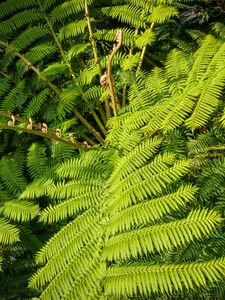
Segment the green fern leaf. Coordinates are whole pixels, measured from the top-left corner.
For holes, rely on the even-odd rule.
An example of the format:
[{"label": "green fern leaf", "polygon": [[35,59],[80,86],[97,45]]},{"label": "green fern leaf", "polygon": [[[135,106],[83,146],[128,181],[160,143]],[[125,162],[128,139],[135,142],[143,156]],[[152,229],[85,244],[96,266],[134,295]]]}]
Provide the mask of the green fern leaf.
[{"label": "green fern leaf", "polygon": [[12,0],[7,0],[0,4],[0,18],[6,17],[12,14],[18,10],[26,9],[31,7],[35,7],[36,5],[36,1],[34,0],[29,0],[25,1],[21,0],[16,1]]},{"label": "green fern leaf", "polygon": [[25,189],[27,183],[22,171],[21,167],[19,167],[14,161],[3,157],[0,162],[0,177],[2,181],[7,188],[12,194],[16,195],[21,192]]},{"label": "green fern leaf", "polygon": [[155,225],[122,233],[112,237],[108,240],[102,253],[103,258],[110,261],[115,260],[122,260],[129,259],[133,257],[138,257],[138,255],[154,252],[160,252],[166,249],[167,250],[192,242],[196,239],[200,239],[209,234],[218,227],[222,220],[221,215],[214,211],[209,211],[204,209],[202,210],[196,210],[191,212],[186,219],[163,224]]},{"label": "green fern leaf", "polygon": [[120,5],[122,6],[107,7],[102,9],[103,13],[107,15],[117,19],[122,22],[126,23],[135,27],[138,26],[139,28],[143,28],[145,27],[145,23],[141,20],[142,11],[141,9],[137,7],[133,7],[129,5]]},{"label": "green fern leaf", "polygon": [[8,224],[10,223],[3,218],[0,218],[0,243],[5,244],[9,244],[14,243],[20,240],[19,237],[19,232],[18,227],[17,229],[14,225]]},{"label": "green fern leaf", "polygon": [[0,23],[0,36],[2,36],[4,37],[9,34],[19,29],[24,26],[36,21],[38,21],[42,19],[42,15],[39,10],[38,10],[34,8],[32,9],[28,9],[19,13],[15,15],[9,19]]},{"label": "green fern leaf", "polygon": [[193,202],[197,191],[197,188],[190,185],[182,186],[176,191],[170,194],[166,194],[166,195],[148,200],[129,207],[128,209],[122,210],[110,219],[106,233],[109,235],[113,235],[119,232],[130,230],[138,226],[148,225],[163,218],[166,214],[170,214],[174,211],[180,210],[189,202]]},{"label": "green fern leaf", "polygon": [[70,61],[75,57],[76,57],[81,54],[85,52],[91,45],[91,43],[85,43],[83,44],[77,44],[70,48],[67,53],[66,56],[69,61]]},{"label": "green fern leaf", "polygon": [[22,51],[31,46],[36,40],[45,38],[50,34],[49,29],[44,26],[37,25],[39,26],[34,26],[31,28],[29,28],[21,33],[17,38],[10,43],[10,45],[18,51]]},{"label": "green fern leaf", "polygon": [[26,83],[24,80],[22,80],[18,82],[18,83],[5,97],[2,102],[0,108],[4,111],[14,112],[12,111],[16,110],[14,109],[20,106],[20,101],[23,97],[23,101],[25,100],[26,96],[24,93],[24,91]]},{"label": "green fern leaf", "polygon": [[84,9],[83,1],[82,0],[78,0],[76,1],[65,1],[61,4],[59,6],[55,7],[51,14],[51,19],[53,23],[56,23],[65,19],[69,19],[67,18],[69,17],[76,14]]},{"label": "green fern leaf", "polygon": [[39,112],[42,105],[47,99],[50,93],[50,90],[48,89],[44,89],[36,96],[32,98],[32,99],[29,103],[28,107],[24,109],[24,116],[27,118],[32,117],[38,113]]},{"label": "green fern leaf", "polygon": [[155,38],[155,33],[150,29],[148,29],[144,31],[141,35],[141,36],[136,39],[135,43],[136,47],[138,47],[140,49],[144,48],[143,47],[148,45],[154,42],[156,37]]},{"label": "green fern leaf", "polygon": [[36,205],[30,202],[22,200],[13,200],[5,202],[5,203],[1,210],[4,216],[12,220],[20,222],[27,222],[33,219],[39,215],[39,209],[38,205]]},{"label": "green fern leaf", "polygon": [[87,21],[85,20],[81,20],[79,21],[73,22],[69,24],[66,25],[60,29],[59,33],[59,37],[61,41],[68,39],[72,37],[75,37],[79,35],[84,33],[87,26]]},{"label": "green fern leaf", "polygon": [[127,297],[139,294],[139,292],[143,295],[147,296],[147,295],[161,292],[167,294],[171,294],[175,291],[184,291],[185,288],[189,290],[194,288],[194,286],[206,286],[208,282],[217,282],[224,277],[224,258],[206,262],[200,262],[166,265],[153,265],[146,263],[139,264],[139,263],[130,264],[129,266],[117,265],[109,268],[105,282],[105,294],[109,296],[121,297],[122,296]]},{"label": "green fern leaf", "polygon": [[39,76],[43,79],[47,77],[50,79],[54,79],[59,77],[64,73],[66,72],[67,68],[66,64],[56,63],[54,63],[50,65],[41,72]]},{"label": "green fern leaf", "polygon": [[28,152],[27,161],[28,170],[31,177],[35,179],[36,178],[42,177],[45,173],[47,168],[47,159],[45,153],[46,149],[40,145],[36,144],[38,143],[33,143],[30,147]]},{"label": "green fern leaf", "polygon": [[173,17],[178,16],[179,12],[178,11],[175,7],[169,6],[158,5],[152,10],[152,14],[149,16],[148,21],[150,22],[162,24],[166,22],[169,19]]}]

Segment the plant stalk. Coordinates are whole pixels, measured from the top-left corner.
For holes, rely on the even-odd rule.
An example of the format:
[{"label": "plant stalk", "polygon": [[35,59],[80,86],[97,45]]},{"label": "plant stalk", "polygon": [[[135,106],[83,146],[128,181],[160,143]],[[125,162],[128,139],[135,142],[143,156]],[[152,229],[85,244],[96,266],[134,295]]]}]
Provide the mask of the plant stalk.
[{"label": "plant stalk", "polygon": [[114,79],[112,75],[112,63],[113,59],[120,48],[122,44],[122,31],[120,30],[118,30],[116,37],[116,41],[113,46],[113,49],[111,53],[108,58],[107,63],[107,69],[108,83],[111,96],[112,106],[115,117],[116,116],[118,115],[118,109],[120,109],[120,103],[116,92]]},{"label": "plant stalk", "polygon": [[66,57],[63,49],[62,46],[59,41],[56,35],[52,25],[42,5],[40,1],[41,0],[38,0],[38,3],[41,10],[48,25],[50,30],[59,50],[64,61],[67,66],[68,69],[73,79],[75,79],[75,75],[72,69],[72,67],[70,63]]},{"label": "plant stalk", "polygon": [[82,122],[85,127],[89,129],[96,138],[101,144],[104,144],[104,140],[98,131],[83,117],[80,113],[76,107],[74,110],[74,112],[78,119]]}]

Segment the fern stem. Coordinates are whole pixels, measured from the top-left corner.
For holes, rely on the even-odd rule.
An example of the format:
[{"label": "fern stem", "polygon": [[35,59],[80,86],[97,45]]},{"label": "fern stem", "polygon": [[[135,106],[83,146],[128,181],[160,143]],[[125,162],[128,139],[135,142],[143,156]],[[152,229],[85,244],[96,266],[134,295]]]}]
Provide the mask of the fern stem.
[{"label": "fern stem", "polygon": [[69,145],[74,148],[87,151],[90,148],[85,144],[81,143],[77,141],[70,142],[70,141],[60,138],[59,139],[56,135],[50,134],[35,130],[30,130],[30,129],[18,126],[9,126],[6,124],[0,123],[0,128],[4,129],[8,129],[10,130],[26,132],[27,133],[32,134],[53,140],[55,140],[63,144]]},{"label": "fern stem", "polygon": [[143,63],[145,55],[147,49],[147,45],[145,45],[142,49],[140,60],[138,66],[136,73],[136,76],[137,78],[140,73]]},{"label": "fern stem", "polygon": [[[25,56],[25,55],[19,53],[16,49],[1,41],[0,40],[0,45],[4,46],[6,48],[16,55],[18,57],[27,65],[29,69],[33,70],[39,77],[41,73],[39,69],[31,63]],[[55,92],[58,96],[59,94],[59,89],[47,78],[43,78],[42,80],[48,84]]]},{"label": "fern stem", "polygon": [[101,144],[104,144],[104,140],[101,135],[87,120],[82,116],[78,110],[78,108],[77,110],[75,107],[74,112],[78,119],[82,122],[85,127],[89,129],[96,138]]},{"label": "fern stem", "polygon": [[64,51],[61,44],[58,39],[55,32],[53,27],[43,7],[40,1],[38,0],[38,3],[41,10],[47,23],[53,37],[59,50],[64,61],[67,66],[71,76],[72,76],[73,79],[75,79],[75,75],[72,69],[72,67],[65,55]]},{"label": "fern stem", "polygon": [[[140,74],[143,63],[147,48],[147,45],[143,46],[140,59],[137,70],[136,71],[136,76],[137,78],[139,74]],[[151,31],[152,30],[154,26],[154,22],[153,22],[150,27]]]},{"label": "fern stem", "polygon": [[97,103],[97,107],[102,120],[105,126],[107,122],[107,118],[104,110],[103,109],[102,105],[99,103]]},{"label": "fern stem", "polygon": [[122,99],[122,107],[123,109],[126,105],[126,96],[127,86],[126,84],[123,88]]},{"label": "fern stem", "polygon": [[107,136],[107,132],[104,126],[98,116],[94,110],[94,109],[91,108],[90,110],[96,122],[101,130],[105,137]]},{"label": "fern stem", "polygon": [[[19,53],[16,49],[1,41],[0,40],[0,45],[1,45],[8,49],[12,52],[18,57],[31,69],[32,69],[39,77],[41,73],[39,69],[30,62],[24,55]],[[104,140],[94,127],[92,127],[79,113],[79,118],[77,114],[77,116],[81,121],[93,134],[99,142],[103,144],[104,142]],[[48,78],[43,78],[42,80],[47,83],[56,94],[56,95],[60,96],[60,91],[57,86],[52,83]],[[86,126],[87,125],[89,126]]]},{"label": "fern stem", "polygon": [[120,103],[116,92],[114,79],[112,73],[112,63],[113,59],[120,48],[122,44],[122,31],[118,31],[117,34],[117,38],[115,44],[113,45],[113,49],[111,53],[108,58],[107,63],[107,70],[108,82],[111,98],[113,111],[115,116],[119,115],[118,114],[118,109],[120,109]]},{"label": "fern stem", "polygon": [[[138,26],[135,28],[134,39],[137,38],[139,31],[139,26]],[[135,44],[133,40],[132,47],[130,49],[129,53],[130,57],[133,53],[134,49],[134,46]]]},{"label": "fern stem", "polygon": [[94,36],[92,27],[90,17],[89,9],[88,5],[87,0],[84,0],[85,17],[87,22],[89,34],[89,39],[92,45],[93,53],[95,61],[95,62],[99,67],[99,72],[101,76],[102,74],[102,72],[101,67],[99,61],[98,53],[97,48],[96,41]]},{"label": "fern stem", "polygon": [[17,80],[13,78],[13,76],[6,73],[1,70],[0,69],[0,74],[1,74],[8,79],[14,83],[17,84]]},{"label": "fern stem", "polygon": [[91,138],[86,135],[82,133],[81,134],[81,135],[89,144],[93,146],[97,144],[91,139]]},{"label": "fern stem", "polygon": [[[99,59],[97,47],[96,40],[94,36],[93,30],[90,18],[90,14],[88,5],[87,0],[84,0],[85,17],[87,22],[89,34],[89,39],[92,45],[93,54],[95,62],[98,65],[99,69],[99,73],[101,77],[102,75],[102,70]],[[111,117],[110,114],[110,108],[109,104],[107,100],[105,100],[105,106],[106,112],[107,114],[105,119],[103,108],[102,110],[101,105],[102,104],[98,104],[99,112],[104,123],[106,123],[106,119],[108,119]]]}]

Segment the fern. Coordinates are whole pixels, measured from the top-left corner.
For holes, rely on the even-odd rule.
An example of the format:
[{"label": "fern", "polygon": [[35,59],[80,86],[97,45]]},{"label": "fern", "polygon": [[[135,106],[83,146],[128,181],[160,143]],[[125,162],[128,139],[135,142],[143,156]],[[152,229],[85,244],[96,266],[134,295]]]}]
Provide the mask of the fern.
[{"label": "fern", "polygon": [[9,93],[3,100],[1,104],[1,109],[5,111],[8,111],[13,112],[18,105],[19,107],[19,101],[22,96],[24,97],[25,81],[20,81]]},{"label": "fern", "polygon": [[[215,279],[215,274],[219,281],[222,277],[224,265],[223,259],[213,261],[176,265],[159,265],[155,266],[150,264],[143,264],[140,266],[136,264],[132,264],[129,266],[113,266],[109,269],[105,283],[106,287],[106,295],[113,295],[117,297],[126,296],[124,297],[146,293],[157,293],[162,290],[166,294],[170,294],[174,291],[182,291],[184,286],[188,289],[198,282],[198,285],[202,284],[205,285],[209,282],[213,282]],[[120,280],[117,279],[119,276]]]},{"label": "fern", "polygon": [[18,29],[32,22],[41,20],[42,16],[40,12],[37,9],[33,8],[34,9],[29,9],[19,13],[8,20],[7,21],[3,21],[0,25],[0,36],[4,36],[3,37],[11,33],[16,29]]},{"label": "fern", "polygon": [[61,41],[72,37],[75,37],[80,34],[83,34],[86,28],[87,24],[85,20],[81,20],[69,24],[61,28],[59,33]]},{"label": "fern", "polygon": [[0,218],[0,242],[4,244],[14,243],[18,241],[19,241],[19,233],[18,229],[14,226],[10,224],[8,224],[10,223],[3,218]]},{"label": "fern", "polygon": [[1,179],[3,183],[11,193],[15,195],[20,192],[22,192],[25,188],[27,183],[22,171],[20,167],[16,165],[17,164],[13,162],[6,158],[2,158],[0,162],[1,169],[0,176]]},{"label": "fern", "polygon": [[172,17],[177,16],[178,16],[178,12],[176,8],[167,6],[158,5],[153,9],[152,13],[148,19],[151,22],[155,23],[159,23],[159,24],[163,23]]},{"label": "fern", "polygon": [[[53,237],[37,255],[37,262],[46,264],[31,278],[30,287],[35,288],[45,287],[40,299],[50,299],[64,297],[78,299],[89,295],[94,299],[103,295],[100,287],[103,283],[106,297],[118,295],[110,275],[114,267],[107,264],[107,261],[112,261],[116,268],[120,268],[122,262],[125,268],[129,268],[129,264],[135,264],[132,259],[148,259],[148,254],[163,252],[186,246],[194,241],[201,240],[208,236],[220,226],[222,219],[218,212],[206,209],[196,209],[181,218],[166,222],[165,217],[172,213],[193,203],[198,189],[191,185],[186,185],[176,188],[176,181],[181,179],[187,172],[190,164],[189,160],[176,162],[174,154],[165,153],[161,155],[157,154],[162,140],[158,137],[140,143],[140,132],[134,139],[131,147],[122,148],[114,153],[113,157],[108,162],[108,154],[103,152],[98,158],[95,152],[90,152],[65,163],[60,166],[57,172],[63,181],[48,191],[50,197],[58,199],[59,203],[48,207],[41,213],[41,221],[51,223],[71,217],[75,218],[70,222]],[[123,287],[124,293],[120,296],[127,297],[134,297],[138,288],[137,282],[127,290],[125,281]],[[183,273],[188,283],[181,282],[179,291],[185,288],[192,289],[193,285],[187,274]],[[171,273],[174,268],[178,269],[183,265],[171,266],[162,264],[161,268]],[[211,275],[207,264],[212,264],[213,269],[220,265],[219,261],[202,263]],[[156,281],[157,286],[159,285],[157,292],[165,293],[159,277]],[[193,280],[199,286],[207,284],[196,276]],[[145,288],[142,292],[142,296],[146,297],[154,291]],[[171,286],[170,294],[176,288],[175,283],[167,281]],[[192,270],[197,270],[201,263],[194,262]],[[222,275],[217,274],[211,281],[220,280]],[[110,135],[108,142],[108,148],[115,135]],[[105,162],[107,172],[102,179]],[[136,270],[141,267],[142,261],[136,265]],[[123,131],[118,138],[123,140]],[[140,272],[140,276],[144,276],[144,269]],[[188,263],[187,268],[192,268],[192,264]],[[156,264],[151,264],[152,268],[156,268]],[[110,169],[111,162],[114,167]]]},{"label": "fern", "polygon": [[38,216],[39,212],[39,208],[38,206],[33,204],[26,201],[17,200],[13,200],[11,201],[7,201],[4,205],[2,209],[2,214],[12,220],[14,220],[20,222],[27,222],[33,219]]}]

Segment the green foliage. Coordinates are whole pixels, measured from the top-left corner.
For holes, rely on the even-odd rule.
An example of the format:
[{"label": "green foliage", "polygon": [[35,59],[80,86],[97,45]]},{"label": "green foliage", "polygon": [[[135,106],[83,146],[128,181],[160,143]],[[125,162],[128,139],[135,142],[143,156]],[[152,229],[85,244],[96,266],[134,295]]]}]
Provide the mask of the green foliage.
[{"label": "green foliage", "polygon": [[[67,299],[82,299],[88,295],[93,299],[104,297],[125,298],[138,296],[144,298],[153,293],[164,294],[170,294],[176,291],[183,292],[187,289],[192,289],[196,286],[205,286],[210,282],[217,282],[221,280],[224,266],[223,259],[214,260],[205,262],[181,262],[174,261],[156,263],[152,256],[187,247],[193,242],[200,241],[207,238],[221,226],[222,219],[220,213],[214,210],[198,208],[190,210],[197,204],[195,200],[198,189],[182,178],[188,173],[191,165],[189,160],[177,160],[175,154],[169,153],[157,154],[162,144],[162,139],[157,136],[151,139],[146,139],[140,134],[133,139],[132,146],[123,148],[120,142],[124,134],[123,129],[115,141],[113,131],[108,138],[107,150],[91,151],[65,163],[61,164],[57,170],[57,174],[61,180],[56,186],[42,192],[53,199],[57,198],[59,203],[48,207],[41,214],[41,220],[50,224],[73,217],[71,221],[58,232],[38,253],[36,259],[39,264],[46,264],[31,278],[30,287],[44,289],[39,299],[59,299],[63,297]],[[183,211],[179,217],[179,211]],[[120,284],[116,287],[118,280]],[[171,220],[169,215],[173,216]]]},{"label": "green foliage", "polygon": [[[40,299],[203,299],[224,299],[224,218],[225,206],[224,177],[224,46],[224,24],[219,22],[199,32],[198,23],[203,22],[210,16],[207,1],[166,1],[124,0],[100,1],[8,0],[0,4],[0,90],[1,128],[22,129],[16,134],[1,131],[2,144],[0,148],[0,202],[1,284],[0,291],[2,299],[29,299],[40,296]],[[116,46],[115,40],[118,30],[122,30],[122,45],[110,63],[110,55]],[[99,80],[108,66],[110,81],[101,87]],[[118,101],[118,117],[112,118],[113,95]],[[70,146],[78,142],[89,151],[84,153],[74,150]],[[26,133],[32,132],[42,137],[34,138]],[[193,20],[187,27],[188,31],[184,32],[188,19]],[[206,8],[206,12],[203,16],[201,7]],[[51,140],[43,142],[43,136]],[[95,146],[100,141],[103,146]]]}]

